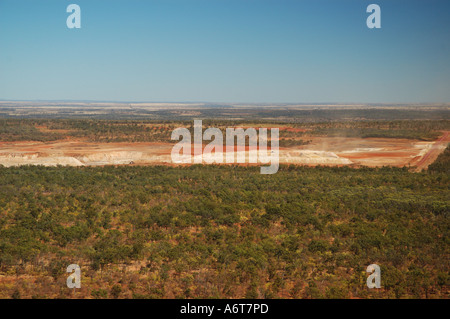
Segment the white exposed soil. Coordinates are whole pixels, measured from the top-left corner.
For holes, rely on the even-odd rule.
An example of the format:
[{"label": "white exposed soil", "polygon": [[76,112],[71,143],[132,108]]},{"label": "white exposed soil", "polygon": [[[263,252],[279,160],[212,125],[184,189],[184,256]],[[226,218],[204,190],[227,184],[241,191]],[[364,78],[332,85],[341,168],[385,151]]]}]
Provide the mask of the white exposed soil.
[{"label": "white exposed soil", "polygon": [[77,159],[73,157],[61,156],[49,157],[43,156],[39,156],[39,154],[10,154],[6,155],[0,155],[0,165],[8,167],[12,166],[31,165],[55,166],[59,165],[68,166],[83,166],[83,163]]},{"label": "white exposed soil", "polygon": [[302,164],[318,164],[316,165],[325,164],[333,164],[337,165],[342,164],[352,164],[352,161],[346,158],[340,157],[333,152],[322,151],[306,150],[296,150],[292,151],[284,152],[280,154],[280,162]]}]

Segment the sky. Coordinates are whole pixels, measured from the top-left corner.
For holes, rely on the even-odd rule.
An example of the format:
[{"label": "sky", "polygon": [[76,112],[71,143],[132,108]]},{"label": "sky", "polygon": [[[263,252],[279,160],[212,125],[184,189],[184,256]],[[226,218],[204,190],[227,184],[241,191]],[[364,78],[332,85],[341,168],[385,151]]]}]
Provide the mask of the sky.
[{"label": "sky", "polygon": [[[276,103],[450,103],[450,0],[167,0],[0,0],[0,100],[75,100],[186,102]],[[366,7],[373,2],[381,7],[381,29],[368,29]],[[69,29],[66,24],[68,4],[79,4],[81,11],[81,29]]]}]

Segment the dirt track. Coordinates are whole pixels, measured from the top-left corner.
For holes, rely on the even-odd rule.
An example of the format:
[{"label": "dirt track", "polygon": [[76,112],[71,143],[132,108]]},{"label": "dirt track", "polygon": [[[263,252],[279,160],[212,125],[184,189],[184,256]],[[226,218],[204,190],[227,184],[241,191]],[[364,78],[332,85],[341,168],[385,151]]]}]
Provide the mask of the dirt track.
[{"label": "dirt track", "polygon": [[424,155],[416,165],[417,166],[416,171],[420,171],[427,168],[430,164],[434,162],[439,155],[447,146],[447,145],[450,141],[450,132],[446,131],[442,137],[436,141],[429,151]]}]

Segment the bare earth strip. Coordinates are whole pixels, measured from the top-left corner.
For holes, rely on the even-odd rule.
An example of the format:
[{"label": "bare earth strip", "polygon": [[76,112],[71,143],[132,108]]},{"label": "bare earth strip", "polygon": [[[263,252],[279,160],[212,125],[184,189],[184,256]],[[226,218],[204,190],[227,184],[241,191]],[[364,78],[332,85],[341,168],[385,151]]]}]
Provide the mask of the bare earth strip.
[{"label": "bare earth strip", "polygon": [[[384,166],[416,166],[419,171],[429,166],[445,148],[449,140],[449,132],[444,132],[443,136],[434,142],[425,142],[416,140],[383,138],[355,138],[333,137],[312,137],[310,144],[296,147],[280,148],[280,163],[310,165],[321,165]],[[97,143],[65,140],[47,143],[37,142],[0,142],[0,165],[6,166],[31,165],[37,165],[54,166],[58,165],[81,166],[116,165],[142,165],[173,164],[170,154],[174,144],[164,143]]]}]

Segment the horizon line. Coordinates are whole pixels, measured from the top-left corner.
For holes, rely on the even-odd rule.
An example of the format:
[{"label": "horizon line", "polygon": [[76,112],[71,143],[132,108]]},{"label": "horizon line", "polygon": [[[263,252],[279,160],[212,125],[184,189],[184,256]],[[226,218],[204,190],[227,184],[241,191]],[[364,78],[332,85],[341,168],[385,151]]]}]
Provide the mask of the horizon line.
[{"label": "horizon line", "polygon": [[55,103],[59,102],[64,103],[98,103],[133,104],[157,103],[164,104],[219,104],[236,105],[240,104],[261,105],[334,105],[351,105],[355,106],[362,105],[370,105],[368,106],[377,105],[450,105],[450,102],[323,102],[261,102],[244,102],[204,101],[169,101],[147,100],[100,100],[66,99],[0,99],[0,102],[50,102]]}]

